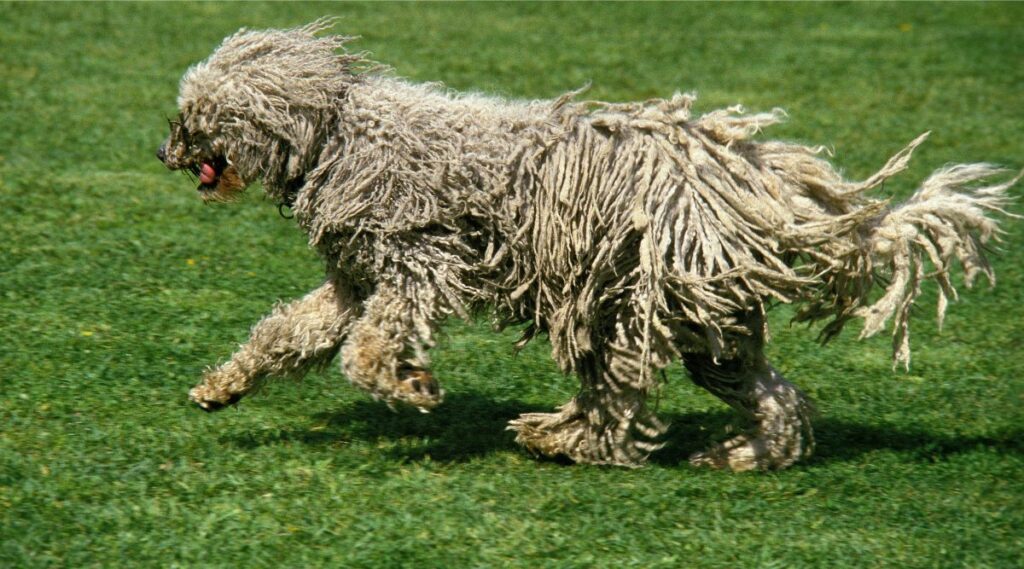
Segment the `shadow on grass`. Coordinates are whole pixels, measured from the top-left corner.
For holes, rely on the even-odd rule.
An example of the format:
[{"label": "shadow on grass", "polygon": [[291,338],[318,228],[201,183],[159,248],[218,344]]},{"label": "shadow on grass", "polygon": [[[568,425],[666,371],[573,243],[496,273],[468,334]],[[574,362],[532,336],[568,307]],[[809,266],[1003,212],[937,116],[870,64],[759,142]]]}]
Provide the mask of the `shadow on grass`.
[{"label": "shadow on grass", "polygon": [[505,430],[508,422],[522,413],[544,411],[548,408],[520,402],[496,400],[470,393],[448,395],[443,404],[427,415],[405,407],[392,411],[383,403],[367,400],[360,400],[340,411],[313,414],[316,430],[278,430],[270,432],[249,432],[225,437],[225,442],[244,448],[287,442],[312,445],[332,445],[349,439],[387,443],[385,452],[397,459],[416,461],[429,457],[433,461],[460,462],[501,450],[510,450],[518,448],[514,441],[514,433]]},{"label": "shadow on grass", "polygon": [[[396,459],[414,461],[426,459],[443,462],[462,462],[497,451],[517,449],[513,433],[506,430],[507,422],[524,412],[549,412],[554,409],[513,400],[496,400],[474,393],[451,394],[443,405],[430,414],[423,414],[411,409],[390,410],[381,403],[361,399],[343,411],[314,414],[315,428],[250,432],[227,436],[225,442],[243,448],[252,448],[285,442],[319,446],[335,445],[348,440],[384,442],[385,452]],[[889,450],[909,454],[919,461],[935,462],[949,456],[988,447],[1000,453],[1024,454],[1024,431],[1005,432],[991,436],[959,437],[906,428],[863,424],[820,417],[815,423],[817,448],[814,456],[804,464],[811,465],[852,460],[860,455],[878,450]],[[672,424],[665,440],[665,448],[651,456],[651,463],[667,466],[685,465],[689,455],[727,437],[725,433],[729,424],[739,425],[738,418],[725,408],[721,411],[661,415]]]},{"label": "shadow on grass", "polygon": [[[999,433],[989,436],[951,436],[923,430],[895,426],[875,425],[819,417],[814,423],[816,446],[814,455],[801,464],[808,466],[850,461],[861,455],[881,450],[888,450],[907,455],[916,462],[939,462],[950,456],[987,448],[1002,454],[1024,454],[1024,431],[1018,430]],[[736,416],[727,412],[693,413],[670,416],[672,423],[665,448],[651,457],[651,463],[669,466],[686,463],[690,454],[708,447],[712,442],[726,439],[725,426],[741,424]]]}]

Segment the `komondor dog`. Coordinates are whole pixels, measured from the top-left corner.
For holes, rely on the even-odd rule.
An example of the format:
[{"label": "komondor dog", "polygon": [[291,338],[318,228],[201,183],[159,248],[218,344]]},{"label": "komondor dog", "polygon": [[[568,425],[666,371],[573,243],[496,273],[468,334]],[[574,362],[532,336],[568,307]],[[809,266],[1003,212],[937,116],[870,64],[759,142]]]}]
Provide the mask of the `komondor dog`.
[{"label": "komondor dog", "polygon": [[499,325],[526,323],[523,341],[547,334],[559,368],[580,378],[580,393],[553,413],[527,413],[509,423],[519,443],[536,453],[592,464],[639,465],[657,448],[666,429],[646,401],[658,385],[659,370],[678,358],[695,381],[748,418],[750,429],[691,458],[692,463],[739,470],[784,468],[812,452],[811,404],[765,358],[766,308],[774,302],[800,303],[796,321],[822,321],[826,341],[853,319],[863,319],[862,337],[871,336],[892,323],[895,362],[909,363],[908,324],[912,306],[926,278],[938,282],[940,322],[948,300],[957,297],[949,273],[958,261],[969,283],[980,273],[994,280],[981,245],[999,232],[991,214],[1002,212],[1015,179],[982,187],[979,181],[1003,171],[986,164],[954,165],[934,172],[906,202],[896,207],[867,193],[904,169],[923,136],[915,139],[864,182],[846,181],[815,147],[753,138],[762,128],[782,120],[782,111],[745,116],[739,106],[694,117],[691,96],[624,104],[577,101],[575,92],[550,101],[527,102],[458,93],[401,80],[367,58],[343,49],[350,37],[316,35],[331,24],[323,21],[290,30],[240,31],[182,77],[178,102],[180,113],[158,155],[168,168],[194,173],[204,201],[230,200],[252,182],[261,181],[268,197],[287,206],[327,265],[325,282],[301,299],[280,306],[253,327],[250,338],[226,363],[207,372],[189,397],[207,411],[233,404],[270,376],[297,377],[341,354],[342,369],[351,382],[390,404],[400,402],[426,411],[440,403],[444,395],[430,371],[429,349],[444,318],[488,311]]}]

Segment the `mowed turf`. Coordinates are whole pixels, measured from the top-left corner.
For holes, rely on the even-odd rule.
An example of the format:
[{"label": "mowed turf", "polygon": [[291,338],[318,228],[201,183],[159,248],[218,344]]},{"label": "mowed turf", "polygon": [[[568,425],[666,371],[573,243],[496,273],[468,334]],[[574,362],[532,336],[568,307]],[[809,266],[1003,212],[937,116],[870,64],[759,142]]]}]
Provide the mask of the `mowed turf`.
[{"label": "mowed turf", "polygon": [[673,365],[659,397],[660,412],[673,423],[666,448],[644,469],[598,468],[535,460],[516,447],[503,425],[521,412],[549,410],[574,395],[575,381],[557,372],[542,341],[513,356],[514,330],[494,335],[486,323],[450,323],[434,357],[448,400],[432,414],[390,410],[351,388],[335,366],[298,383],[274,382],[233,409],[208,416],[186,402],[186,392],[207,366],[224,360],[276,300],[295,297],[318,284],[323,268],[299,231],[254,189],[236,206],[203,207],[186,177],[164,171],[152,154],[166,133],[180,75],[238,27],[290,27],[327,14],[344,16],[337,30],[363,36],[357,44],[406,77],[519,98],[547,98],[592,82],[587,98],[621,101],[669,96],[676,90],[699,92],[698,111],[741,102],[753,111],[784,107],[792,119],[762,135],[825,144],[851,177],[865,177],[921,131],[935,131],[905,174],[879,192],[905,197],[932,170],[950,162],[987,161],[1024,168],[1024,6],[1011,4],[329,4],[16,4],[0,4],[0,567],[138,567],[1019,567],[1024,559],[1024,270],[1024,222],[1009,223],[994,261],[1000,284],[969,291],[952,307],[943,332],[934,327],[934,289],[925,290],[913,331],[914,360],[910,373],[890,371],[888,338],[857,342],[855,326],[829,347],[814,344],[815,330],[788,326],[788,306],[773,312],[772,359],[819,403],[818,454],[786,472],[738,474],[690,468],[685,456],[722,436],[733,418],[725,406],[699,390]]}]

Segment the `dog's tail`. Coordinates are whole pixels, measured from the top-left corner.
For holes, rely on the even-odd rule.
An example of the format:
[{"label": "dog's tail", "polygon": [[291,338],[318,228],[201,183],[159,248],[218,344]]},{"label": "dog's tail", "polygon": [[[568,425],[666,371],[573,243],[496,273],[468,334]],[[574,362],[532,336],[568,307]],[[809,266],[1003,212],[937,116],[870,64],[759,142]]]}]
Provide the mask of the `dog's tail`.
[{"label": "dog's tail", "polygon": [[[958,298],[950,273],[957,261],[962,266],[964,285],[970,288],[978,275],[984,275],[991,285],[995,285],[995,274],[985,255],[987,242],[999,239],[998,215],[1020,217],[1005,210],[1011,200],[1006,191],[1024,176],[1024,171],[1004,183],[984,185],[983,180],[1008,172],[998,167],[983,163],[949,166],[934,172],[908,200],[896,207],[886,207],[885,202],[875,202],[859,214],[873,208],[871,215],[853,215],[857,226],[850,229],[860,235],[858,250],[843,256],[842,262],[823,269],[823,287],[818,298],[797,315],[796,320],[817,320],[824,311],[835,317],[821,333],[826,340],[839,331],[846,320],[861,317],[865,323],[860,338],[872,336],[885,328],[889,319],[893,320],[893,364],[910,367],[909,312],[924,280],[932,279],[939,284],[937,314],[940,328],[949,300]],[[927,132],[890,160],[882,171],[851,189],[859,193],[876,186],[890,176],[904,169],[912,151],[927,137]],[[885,291],[875,300],[869,300],[880,286]]]}]

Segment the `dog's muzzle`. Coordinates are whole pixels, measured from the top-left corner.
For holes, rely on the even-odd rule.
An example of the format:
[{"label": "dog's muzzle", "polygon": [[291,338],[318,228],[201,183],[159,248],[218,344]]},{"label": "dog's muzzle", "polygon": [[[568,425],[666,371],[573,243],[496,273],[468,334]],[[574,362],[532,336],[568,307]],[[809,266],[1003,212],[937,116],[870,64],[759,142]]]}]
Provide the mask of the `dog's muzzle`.
[{"label": "dog's muzzle", "polygon": [[233,394],[223,401],[212,399],[205,399],[198,397],[193,393],[190,393],[190,399],[200,407],[203,411],[210,412],[215,412],[234,405],[242,399],[242,394]]},{"label": "dog's muzzle", "polygon": [[167,152],[166,143],[159,146],[156,152],[156,156],[162,163],[166,163]]}]

